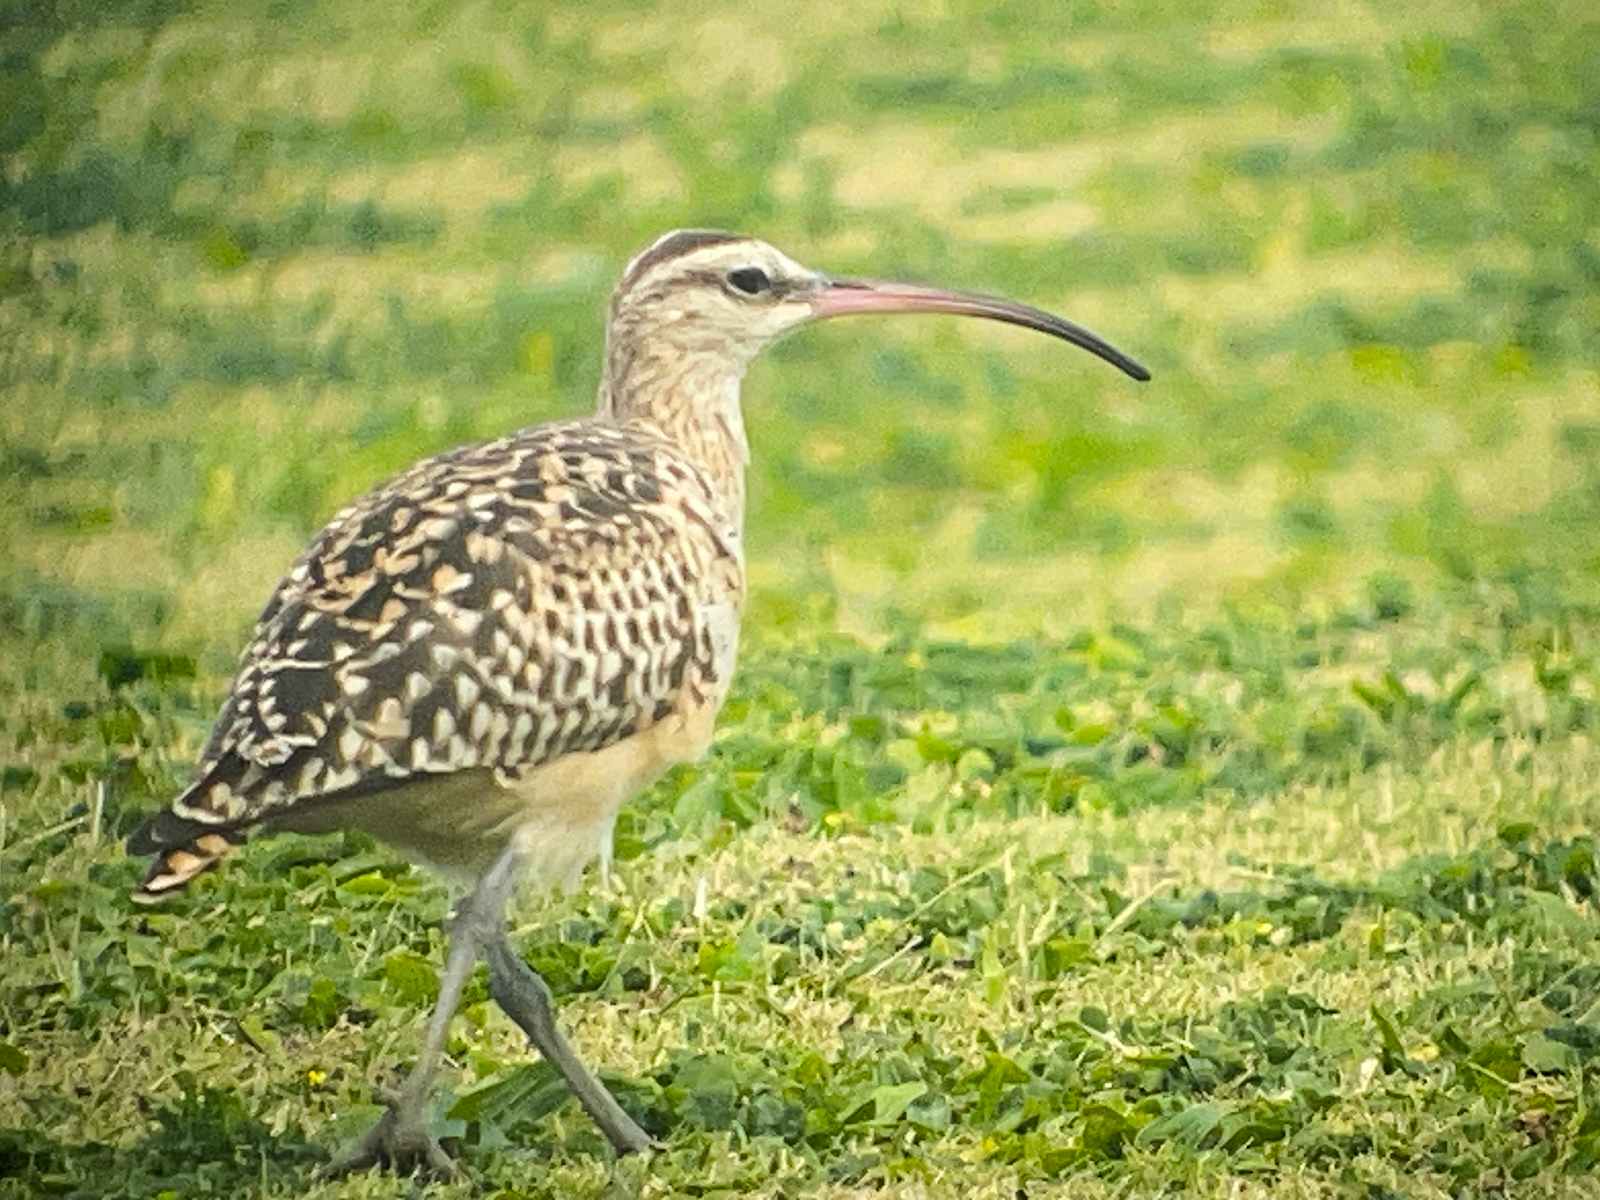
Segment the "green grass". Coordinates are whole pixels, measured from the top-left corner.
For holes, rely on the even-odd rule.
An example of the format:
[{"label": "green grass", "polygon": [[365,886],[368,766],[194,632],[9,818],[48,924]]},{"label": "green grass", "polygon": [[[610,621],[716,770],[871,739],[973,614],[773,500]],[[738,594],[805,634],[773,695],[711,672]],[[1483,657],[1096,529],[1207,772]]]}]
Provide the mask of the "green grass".
[{"label": "green grass", "polygon": [[453,1034],[437,1117],[470,1174],[440,1196],[1593,1196],[1600,1187],[1600,915],[1596,912],[1600,705],[1600,22],[1579,2],[1386,5],[916,3],[639,5],[285,3],[261,10],[177,0],[100,7],[45,0],[0,14],[0,1196],[413,1196],[420,1186],[381,1175],[317,1184],[312,1167],[373,1115],[372,1092],[412,1058],[441,957],[445,890],[362,837],[263,841],[163,910],[133,910],[120,838],[183,783],[259,603],[306,538],[346,499],[422,454],[590,406],[606,292],[629,253],[676,224],[757,232],[823,269],[999,290],[1081,319],[1154,368],[1145,388],[1041,338],[933,319],[842,323],[785,341],[751,371],[750,612],[744,665],[707,761],[676,771],[622,817],[612,880],[522,906],[516,944],[557,990],[562,1024],[662,1148],[618,1163],[475,982]]}]

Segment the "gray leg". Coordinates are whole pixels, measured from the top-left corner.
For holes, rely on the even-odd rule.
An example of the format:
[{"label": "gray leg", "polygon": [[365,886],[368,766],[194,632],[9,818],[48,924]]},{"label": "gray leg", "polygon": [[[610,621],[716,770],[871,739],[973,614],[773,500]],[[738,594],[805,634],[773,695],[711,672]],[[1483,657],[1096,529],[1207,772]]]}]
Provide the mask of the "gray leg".
[{"label": "gray leg", "polygon": [[342,1149],[318,1174],[328,1177],[384,1165],[406,1174],[422,1170],[441,1179],[455,1176],[455,1165],[427,1130],[424,1111],[432,1078],[436,1073],[450,1026],[466,982],[477,962],[478,940],[471,912],[476,892],[463,901],[452,924],[447,965],[441,981],[439,997],[431,1015],[422,1052],[400,1089],[385,1096],[389,1110],[369,1131]]},{"label": "gray leg", "polygon": [[508,849],[458,907],[452,926],[448,962],[421,1056],[399,1091],[388,1098],[389,1110],[369,1132],[338,1154],[320,1174],[334,1175],[382,1164],[408,1173],[421,1169],[445,1178],[455,1174],[455,1165],[426,1131],[423,1111],[431,1079],[439,1064],[450,1023],[481,948],[488,953],[492,996],[552,1065],[620,1154],[649,1148],[650,1139],[583,1064],[555,1026],[548,985],[514,953],[507,939],[504,911],[517,874],[519,856]]},{"label": "gray leg", "polygon": [[511,949],[503,924],[484,942],[490,968],[490,992],[499,1006],[520,1026],[543,1056],[549,1061],[619,1154],[645,1150],[652,1140],[620,1106],[598,1079],[588,1071],[555,1025],[548,985]]}]

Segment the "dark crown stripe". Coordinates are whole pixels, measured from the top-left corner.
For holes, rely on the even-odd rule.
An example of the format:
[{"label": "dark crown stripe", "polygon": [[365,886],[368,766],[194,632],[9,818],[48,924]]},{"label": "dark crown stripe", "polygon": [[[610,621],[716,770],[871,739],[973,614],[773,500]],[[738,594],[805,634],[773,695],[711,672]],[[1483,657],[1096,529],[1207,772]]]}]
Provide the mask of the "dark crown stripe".
[{"label": "dark crown stripe", "polygon": [[626,291],[654,267],[696,249],[744,240],[741,236],[717,230],[680,230],[664,237],[642,253],[631,265],[618,290]]}]

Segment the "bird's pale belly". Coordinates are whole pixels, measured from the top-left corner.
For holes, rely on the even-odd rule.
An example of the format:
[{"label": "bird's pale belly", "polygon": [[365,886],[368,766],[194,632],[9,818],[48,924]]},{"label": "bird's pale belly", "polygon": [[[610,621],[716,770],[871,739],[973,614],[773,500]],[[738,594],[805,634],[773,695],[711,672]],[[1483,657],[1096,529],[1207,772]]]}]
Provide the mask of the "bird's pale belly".
[{"label": "bird's pale belly", "polygon": [[273,824],[273,828],[306,833],[323,833],[346,828],[361,828],[408,856],[467,883],[477,880],[513,843],[522,852],[524,877],[539,885],[571,885],[591,860],[609,858],[614,821],[620,808],[673,764],[697,758],[709,744],[717,705],[708,703],[692,711],[673,715],[640,733],[596,752],[572,753],[509,778],[486,768],[419,777],[374,794],[298,805]]}]

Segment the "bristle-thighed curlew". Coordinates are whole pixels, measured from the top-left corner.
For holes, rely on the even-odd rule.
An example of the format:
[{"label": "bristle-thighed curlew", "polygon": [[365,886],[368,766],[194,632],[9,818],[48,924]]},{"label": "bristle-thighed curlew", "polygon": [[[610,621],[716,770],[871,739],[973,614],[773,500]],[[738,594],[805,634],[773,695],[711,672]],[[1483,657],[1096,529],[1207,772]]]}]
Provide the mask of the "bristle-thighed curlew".
[{"label": "bristle-thighed curlew", "polygon": [[738,393],[750,359],[778,336],[808,321],[861,312],[923,311],[987,317],[1047,333],[1089,350],[1141,381],[1146,371],[1084,329],[1042,311],[999,298],[906,285],[832,281],[758,240],[716,232],[678,231],[660,239],[631,262],[612,298],[597,411],[589,418],[546,424],[423,461],[337,513],[271,595],[189,788],[129,838],[130,853],[157,855],[136,895],[146,901],[180,888],[256,832],[359,827],[462,881],[446,969],[419,1061],[376,1127],[334,1159],[334,1171],[379,1164],[449,1174],[452,1163],[424,1128],[423,1107],[461,991],[481,952],[489,961],[492,996],[548,1058],[620,1153],[648,1146],[649,1138],[580,1062],[555,1027],[547,988],[508,944],[504,911],[518,880],[567,881],[608,850],[617,810],[672,764],[704,752],[735,663],[744,588],[742,537],[746,444]]}]

